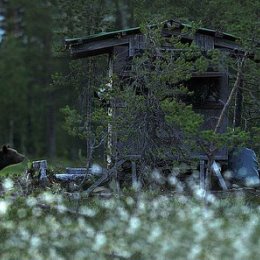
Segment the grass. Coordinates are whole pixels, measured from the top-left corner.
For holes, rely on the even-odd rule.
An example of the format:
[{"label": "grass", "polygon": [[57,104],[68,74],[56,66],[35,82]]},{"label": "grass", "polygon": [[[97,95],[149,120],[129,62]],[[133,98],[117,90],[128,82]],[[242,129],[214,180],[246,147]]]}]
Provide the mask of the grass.
[{"label": "grass", "polygon": [[[54,170],[58,172],[61,171],[61,172],[64,171],[66,167],[84,167],[84,162],[81,160],[76,160],[72,161],[59,158],[60,159],[48,160],[47,158],[48,167],[50,170]],[[25,160],[24,162],[14,165],[9,166],[1,170],[0,175],[0,179],[3,178],[9,177],[13,178],[14,177],[18,177],[24,174],[25,170],[28,168],[28,164],[35,160],[33,159],[34,160]],[[35,159],[36,160],[42,160],[38,158],[39,159]]]},{"label": "grass", "polygon": [[[0,252],[1,259],[9,260],[28,259],[72,259],[87,260],[97,259],[160,260],[232,260],[256,260],[260,259],[260,215],[259,198],[251,194],[247,196],[237,195],[230,195],[225,198],[219,199],[211,195],[204,199],[199,192],[194,189],[193,196],[159,194],[155,192],[134,193],[133,191],[126,192],[121,196],[114,196],[110,199],[87,198],[82,201],[77,213],[78,200],[67,196],[61,188],[51,187],[44,190],[39,189],[31,194],[26,196],[21,194],[11,178],[2,181],[5,192],[0,199],[0,241],[1,245]],[[9,176],[19,175],[19,168],[23,173],[26,163],[5,169],[5,174]]]},{"label": "grass", "polygon": [[21,176],[25,171],[27,167],[27,163],[25,160],[24,162],[14,165],[9,166],[1,170],[0,174],[0,178],[9,177],[14,177]]}]

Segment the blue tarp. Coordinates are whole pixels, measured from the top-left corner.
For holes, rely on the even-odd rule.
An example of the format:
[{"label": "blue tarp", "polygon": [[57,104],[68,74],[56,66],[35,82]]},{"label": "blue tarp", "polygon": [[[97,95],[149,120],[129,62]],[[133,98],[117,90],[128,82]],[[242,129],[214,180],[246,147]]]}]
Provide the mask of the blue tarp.
[{"label": "blue tarp", "polygon": [[252,149],[246,148],[236,148],[238,149],[234,149],[232,153],[230,153],[229,162],[229,169],[233,172],[232,176],[234,181],[236,182],[236,181],[240,184],[250,187],[259,187],[260,185],[259,172],[259,166],[257,160],[256,154],[255,153]]}]

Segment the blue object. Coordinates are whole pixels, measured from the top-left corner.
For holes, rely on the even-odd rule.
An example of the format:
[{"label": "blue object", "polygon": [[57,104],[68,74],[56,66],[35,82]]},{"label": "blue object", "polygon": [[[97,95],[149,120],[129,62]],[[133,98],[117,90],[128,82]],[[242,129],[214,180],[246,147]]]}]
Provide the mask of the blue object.
[{"label": "blue object", "polygon": [[233,173],[232,177],[234,181],[248,187],[259,187],[260,185],[259,172],[259,166],[257,160],[256,154],[255,153],[252,149],[246,148],[237,148],[233,150],[234,151],[230,154],[229,161],[229,168]]}]

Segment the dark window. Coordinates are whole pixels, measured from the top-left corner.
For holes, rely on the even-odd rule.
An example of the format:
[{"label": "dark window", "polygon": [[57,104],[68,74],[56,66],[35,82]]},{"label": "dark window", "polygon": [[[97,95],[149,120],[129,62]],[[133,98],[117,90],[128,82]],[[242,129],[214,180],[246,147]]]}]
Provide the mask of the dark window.
[{"label": "dark window", "polygon": [[223,106],[223,103],[220,98],[221,96],[221,78],[219,77],[194,77],[185,84],[189,92],[189,94],[188,95],[184,97],[183,101],[188,104],[192,104],[194,108],[219,108]]}]

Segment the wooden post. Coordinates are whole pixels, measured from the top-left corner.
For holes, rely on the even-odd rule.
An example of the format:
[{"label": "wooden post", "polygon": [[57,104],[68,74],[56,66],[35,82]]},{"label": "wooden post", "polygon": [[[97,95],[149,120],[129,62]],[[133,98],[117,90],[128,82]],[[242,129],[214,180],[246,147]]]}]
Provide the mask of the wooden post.
[{"label": "wooden post", "polygon": [[204,190],[205,190],[205,162],[204,160],[200,160],[200,188]]},{"label": "wooden post", "polygon": [[132,186],[135,190],[137,188],[138,182],[137,175],[136,166],[136,162],[132,160],[131,162],[132,170]]},{"label": "wooden post", "polygon": [[212,184],[211,186],[212,178],[212,171],[211,167],[212,163],[212,160],[208,160],[206,169],[205,174],[205,191],[207,192],[211,190]]},{"label": "wooden post", "polygon": [[118,159],[116,155],[115,168],[115,178],[116,192],[118,194],[120,194],[121,188],[120,190],[120,185],[118,177],[118,168],[117,170],[118,165],[117,167]]}]

